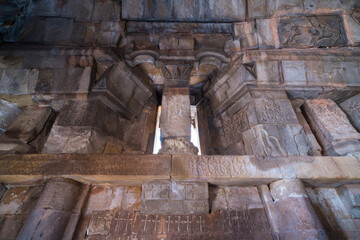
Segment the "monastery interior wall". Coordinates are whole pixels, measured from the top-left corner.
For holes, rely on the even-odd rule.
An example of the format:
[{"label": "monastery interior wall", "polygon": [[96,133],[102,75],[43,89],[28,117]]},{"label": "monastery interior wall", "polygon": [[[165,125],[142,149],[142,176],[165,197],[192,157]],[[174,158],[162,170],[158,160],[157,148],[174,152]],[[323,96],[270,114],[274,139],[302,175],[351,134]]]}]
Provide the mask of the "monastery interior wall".
[{"label": "monastery interior wall", "polygon": [[[60,1],[54,0],[8,0],[0,3],[0,239],[312,239],[359,239],[360,233],[360,1],[355,0],[264,0],[260,1],[232,0],[213,1],[111,0]],[[190,141],[190,105],[196,105],[201,154],[196,156],[197,149]],[[160,123],[162,143],[161,154],[153,154],[158,106],[163,106]]]}]

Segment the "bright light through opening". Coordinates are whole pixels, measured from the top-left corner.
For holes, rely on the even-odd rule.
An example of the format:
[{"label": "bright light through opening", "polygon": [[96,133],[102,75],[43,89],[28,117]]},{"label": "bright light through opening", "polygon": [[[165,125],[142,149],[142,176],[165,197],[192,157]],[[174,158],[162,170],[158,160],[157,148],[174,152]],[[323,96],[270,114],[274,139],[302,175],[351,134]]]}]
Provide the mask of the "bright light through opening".
[{"label": "bright light through opening", "polygon": [[[197,115],[196,106],[191,106],[191,141],[199,150],[198,155],[201,155],[200,142],[199,138],[198,123]],[[158,154],[158,153],[161,148],[160,129],[161,106],[158,107],[156,126],[155,139],[154,143],[153,154]]]}]

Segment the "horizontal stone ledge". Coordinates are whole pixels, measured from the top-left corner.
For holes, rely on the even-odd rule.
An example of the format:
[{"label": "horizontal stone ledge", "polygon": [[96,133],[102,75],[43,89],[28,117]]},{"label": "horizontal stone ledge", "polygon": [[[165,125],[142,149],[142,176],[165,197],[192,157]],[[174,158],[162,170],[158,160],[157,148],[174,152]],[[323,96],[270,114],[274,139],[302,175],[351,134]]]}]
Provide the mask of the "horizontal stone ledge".
[{"label": "horizontal stone ledge", "polygon": [[360,159],[353,157],[321,157],[301,156],[264,158],[253,156],[226,156],[166,155],[124,155],[92,154],[62,154],[58,155],[48,154],[36,154],[22,155],[11,154],[7,155],[0,155],[0,182],[11,183],[17,183],[43,181],[52,177],[64,177],[87,183],[108,183],[130,185],[138,185],[145,181],[167,179],[186,181],[194,181],[207,182],[217,185],[241,185],[245,186],[267,184],[280,179],[300,179],[313,186],[336,186],[348,183],[360,182]]},{"label": "horizontal stone ledge", "polygon": [[171,167],[171,155],[118,155],[96,154],[36,154],[22,155],[10,154],[8,155],[0,155],[0,181],[10,183],[34,181],[40,181],[45,178],[54,177],[68,177],[83,182],[111,182],[116,183],[125,182],[137,184],[147,180],[156,179],[170,179]]},{"label": "horizontal stone ledge", "polygon": [[327,185],[332,186],[352,182],[360,182],[360,160],[354,157],[321,157],[301,156],[264,158],[252,156],[194,156],[174,155],[172,158],[172,170],[171,177],[175,180],[188,180],[201,181],[205,180],[213,184],[240,185],[252,185],[267,184],[278,179],[298,178],[311,185],[318,186],[322,186]]}]

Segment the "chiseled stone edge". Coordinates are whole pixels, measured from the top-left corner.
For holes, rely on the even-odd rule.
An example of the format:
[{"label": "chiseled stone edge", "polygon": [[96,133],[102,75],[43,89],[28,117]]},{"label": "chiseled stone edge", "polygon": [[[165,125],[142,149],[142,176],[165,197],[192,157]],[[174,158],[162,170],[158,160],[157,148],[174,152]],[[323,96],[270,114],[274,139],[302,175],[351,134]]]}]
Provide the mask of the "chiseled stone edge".
[{"label": "chiseled stone edge", "polygon": [[222,184],[251,185],[267,184],[280,179],[299,179],[316,186],[328,185],[335,186],[351,182],[360,182],[360,159],[355,157],[330,157],[326,156],[312,157],[313,156],[265,158],[253,156],[218,156],[174,155],[118,155],[96,154],[67,154],[55,155],[49,154],[31,154],[25,155],[9,154],[0,156],[0,181],[7,183],[29,182],[40,181],[53,177],[64,177],[87,183],[94,182],[128,184],[140,184],[144,181],[169,179],[174,180],[199,181],[222,185]]}]

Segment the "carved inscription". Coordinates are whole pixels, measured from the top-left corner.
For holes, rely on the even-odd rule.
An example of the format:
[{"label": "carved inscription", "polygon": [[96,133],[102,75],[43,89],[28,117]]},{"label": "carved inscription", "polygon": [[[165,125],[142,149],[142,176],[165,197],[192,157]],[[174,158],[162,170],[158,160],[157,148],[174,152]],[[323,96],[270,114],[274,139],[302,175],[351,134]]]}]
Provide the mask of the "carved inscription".
[{"label": "carved inscription", "polygon": [[176,239],[180,236],[187,238],[195,239],[210,235],[219,239],[226,235],[233,236],[240,234],[249,238],[256,236],[261,236],[261,239],[267,239],[270,234],[270,228],[263,208],[256,208],[239,211],[216,211],[210,214],[172,215],[146,214],[142,214],[138,212],[121,211],[109,213],[103,212],[99,212],[92,215],[87,231],[89,236],[100,236],[107,239],[121,239],[136,238],[141,239],[144,237],[150,236],[155,239]]},{"label": "carved inscription", "polygon": [[346,44],[345,36],[342,24],[342,19],[338,16],[317,16],[315,17],[304,17],[293,19],[295,18],[285,18],[280,20],[279,29],[279,35],[282,46],[287,47],[315,47],[340,46]]},{"label": "carved inscription", "polygon": [[291,115],[277,100],[262,100],[262,109],[257,110],[257,117],[260,123],[263,124],[283,124],[288,123],[292,120]]},{"label": "carved inscription", "polygon": [[231,117],[223,117],[223,126],[225,137],[227,140],[229,145],[241,141],[241,134],[248,129],[249,129],[249,125],[246,112],[246,107],[245,107],[236,113]]}]

